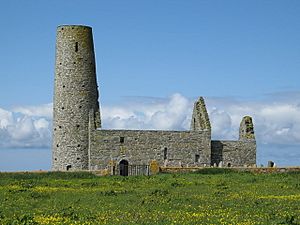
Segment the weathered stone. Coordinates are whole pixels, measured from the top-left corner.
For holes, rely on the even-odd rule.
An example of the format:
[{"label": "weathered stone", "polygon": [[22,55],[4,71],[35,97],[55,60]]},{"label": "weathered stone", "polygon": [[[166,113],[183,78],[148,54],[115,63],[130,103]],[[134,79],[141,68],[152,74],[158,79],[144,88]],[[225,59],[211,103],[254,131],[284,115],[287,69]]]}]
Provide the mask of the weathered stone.
[{"label": "weathered stone", "polygon": [[203,97],[199,98],[194,105],[190,131],[127,130],[107,130],[101,129],[101,125],[96,76],[92,29],[85,26],[58,26],[57,31],[55,78],[53,133],[53,147],[52,170],[96,170],[103,171],[99,174],[136,174],[136,171],[129,171],[121,170],[117,173],[115,169],[121,165],[125,168],[136,169],[130,165],[140,165],[143,170],[144,165],[153,165],[154,161],[158,167],[191,168],[210,166],[233,167],[248,165],[256,164],[256,146],[252,118],[248,116],[244,117],[240,126],[240,137],[238,141],[211,141],[211,126]]},{"label": "weathered stone", "polygon": [[149,168],[150,166],[150,172],[151,174],[155,174],[159,173],[159,165],[156,160],[151,160],[150,163]]},{"label": "weathered stone", "polygon": [[253,119],[249,116],[244,116],[240,124],[239,135],[239,140],[253,140],[255,139],[254,132],[254,126],[252,120]]},{"label": "weathered stone", "polygon": [[[207,131],[198,132],[184,131],[158,131],[146,130],[142,131],[136,130],[92,130],[90,134],[90,164],[92,171],[97,164],[99,168],[105,168],[111,159],[119,163],[121,160],[127,160],[130,165],[149,165],[152,160],[156,160],[159,165],[179,167],[188,165],[193,166],[204,166],[204,164],[210,164],[211,158],[210,136]],[[196,163],[195,159],[196,155],[200,156],[199,160]],[[121,144],[120,139],[124,136],[124,140]]]},{"label": "weathered stone", "polygon": [[222,168],[223,166],[223,162],[221,160],[218,165],[219,168]]},{"label": "weathered stone", "polygon": [[251,141],[240,141],[242,140],[236,141],[223,141],[213,140],[211,143],[212,152],[212,156],[211,157],[212,163],[216,163],[218,165],[220,161],[222,161],[224,166],[229,167],[241,167],[245,165],[245,164],[250,165],[255,164],[256,162],[256,144],[255,140]]},{"label": "weathered stone", "polygon": [[206,130],[211,131],[211,126],[206,107],[203,96],[202,98],[201,96],[194,104],[193,112],[192,117],[191,124],[191,128],[189,128],[193,131]]},{"label": "weathered stone", "polygon": [[95,64],[94,50],[92,32],[92,28],[85,26],[75,26],[60,26],[57,28],[56,49],[55,78],[55,83],[53,111],[53,143],[52,166],[52,170],[83,170],[88,169],[89,162],[88,155],[89,138],[88,135],[89,113],[92,108],[95,113],[94,115],[96,123],[94,127],[100,127],[100,119]]}]

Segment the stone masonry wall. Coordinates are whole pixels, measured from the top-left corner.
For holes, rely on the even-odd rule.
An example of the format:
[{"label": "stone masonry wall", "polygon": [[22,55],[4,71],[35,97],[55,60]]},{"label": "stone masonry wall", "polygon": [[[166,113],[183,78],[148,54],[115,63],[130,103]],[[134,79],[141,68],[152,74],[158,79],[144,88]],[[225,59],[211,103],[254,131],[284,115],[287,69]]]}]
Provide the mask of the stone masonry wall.
[{"label": "stone masonry wall", "polygon": [[117,165],[121,160],[125,159],[132,165],[149,165],[151,160],[156,160],[160,166],[180,166],[184,167],[189,166],[199,166],[210,165],[211,149],[210,132],[206,131],[191,132],[189,131],[172,131],[130,130],[96,130],[90,132],[90,168],[93,170],[104,169],[109,165]]},{"label": "stone masonry wall", "polygon": [[83,170],[88,169],[88,149],[89,143],[88,141],[89,115],[91,109],[94,113],[96,126],[100,127],[100,121],[98,97],[95,63],[92,29],[86,26],[69,25],[65,26],[60,26],[57,28],[56,51],[55,80],[54,100],[53,109],[53,139],[52,170]]},{"label": "stone masonry wall", "polygon": [[250,141],[224,141],[214,140],[211,142],[212,152],[211,159],[212,161],[212,165],[216,164],[217,166],[222,161],[223,166],[227,167],[228,166],[232,166],[237,167],[246,165],[249,166],[256,164],[256,144],[255,140]]},{"label": "stone masonry wall", "polygon": [[196,131],[203,130],[207,130],[211,131],[211,126],[205,103],[205,102],[203,97],[199,97],[199,98],[194,104],[194,105],[191,122],[190,130]]}]

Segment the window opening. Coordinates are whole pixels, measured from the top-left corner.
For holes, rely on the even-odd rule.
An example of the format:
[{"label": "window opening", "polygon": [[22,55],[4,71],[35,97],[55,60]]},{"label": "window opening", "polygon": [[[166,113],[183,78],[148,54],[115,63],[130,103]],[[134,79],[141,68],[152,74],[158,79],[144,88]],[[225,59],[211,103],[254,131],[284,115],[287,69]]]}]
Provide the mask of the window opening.
[{"label": "window opening", "polygon": [[75,42],[75,52],[78,52],[78,42]]},{"label": "window opening", "polygon": [[120,137],[120,143],[124,143],[124,137]]},{"label": "window opening", "polygon": [[167,148],[164,148],[164,160],[168,159],[167,158]]},{"label": "window opening", "polygon": [[197,154],[195,156],[195,162],[199,162],[200,158],[200,156],[201,155]]}]

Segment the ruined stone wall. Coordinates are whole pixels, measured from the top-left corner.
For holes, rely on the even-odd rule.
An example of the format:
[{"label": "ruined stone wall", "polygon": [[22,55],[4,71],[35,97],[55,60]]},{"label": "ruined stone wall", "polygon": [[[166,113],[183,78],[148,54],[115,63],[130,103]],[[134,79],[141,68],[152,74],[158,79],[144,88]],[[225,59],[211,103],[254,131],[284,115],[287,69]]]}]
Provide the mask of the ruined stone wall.
[{"label": "ruined stone wall", "polygon": [[66,26],[60,26],[57,28],[56,49],[55,80],[54,100],[53,109],[53,140],[52,163],[52,170],[81,170],[88,169],[88,138],[89,114],[91,110],[94,112],[96,126],[100,127],[100,121],[96,75],[94,51],[92,32],[92,28],[85,26],[70,25]]},{"label": "ruined stone wall", "polygon": [[219,165],[222,160],[223,167],[232,166],[236,167],[245,165],[250,166],[256,164],[256,144],[255,140],[241,141],[242,140],[236,141],[224,141],[214,140],[211,142],[212,152],[211,158],[212,162],[212,165],[217,164],[215,165]]},{"label": "ruined stone wall", "polygon": [[161,166],[177,166],[181,167],[192,166],[201,166],[218,164],[222,161],[224,165],[239,166],[256,163],[256,146],[252,118],[248,116],[244,117],[240,126],[240,141],[211,141],[211,127],[204,100],[201,96],[194,105],[190,131],[110,130],[98,130],[101,126],[96,75],[96,70],[92,31],[90,27],[78,25],[66,25],[57,27],[54,98],[53,111],[53,137],[52,160],[52,170],[72,170],[103,169],[108,166],[117,164],[122,160],[126,160],[129,164],[142,165],[149,165],[153,159]]},{"label": "ruined stone wall", "polygon": [[90,132],[90,168],[93,170],[103,169],[109,165],[116,165],[123,159],[127,160],[129,164],[142,165],[149,165],[151,160],[156,160],[160,166],[202,166],[206,165],[209,166],[211,161],[211,147],[210,132],[206,131],[167,131],[135,130],[96,130]]},{"label": "ruined stone wall", "polygon": [[195,131],[203,130],[207,130],[211,132],[211,126],[205,103],[204,99],[203,97],[199,97],[199,98],[194,104],[194,105],[191,122],[190,130]]}]

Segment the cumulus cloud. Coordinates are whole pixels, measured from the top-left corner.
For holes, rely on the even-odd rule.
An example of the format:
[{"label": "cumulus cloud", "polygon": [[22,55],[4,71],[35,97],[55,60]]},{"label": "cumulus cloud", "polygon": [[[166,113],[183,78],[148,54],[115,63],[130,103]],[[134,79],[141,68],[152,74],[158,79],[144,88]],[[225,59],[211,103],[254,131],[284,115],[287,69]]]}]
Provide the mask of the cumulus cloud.
[{"label": "cumulus cloud", "polygon": [[[238,138],[238,131],[240,122],[243,116],[248,115],[252,116],[254,121],[256,137],[259,144],[286,145],[300,145],[300,102],[297,97],[300,93],[294,93],[294,99],[292,93],[288,93],[286,99],[282,93],[280,98],[275,97],[277,94],[268,96],[266,99],[257,101],[239,100],[232,98],[223,98],[209,97],[205,99],[212,125],[212,135],[213,139],[228,139],[233,140]],[[101,107],[102,117],[102,124],[104,129],[148,129],[171,130],[189,130],[193,104],[196,99],[189,99],[177,93],[167,98],[156,98],[138,97],[126,98],[121,105],[105,105]],[[0,109],[0,147],[51,147],[52,104],[46,104],[41,106],[19,107],[10,110]]]},{"label": "cumulus cloud", "polygon": [[[244,100],[239,100],[232,98],[223,98],[209,97],[205,99],[212,126],[212,137],[215,139],[227,139],[234,140],[238,138],[239,125],[243,116],[249,115],[253,117],[257,141],[262,144],[300,144],[300,110],[298,98],[293,98],[292,95],[299,96],[299,93],[286,93],[286,99],[284,93],[280,94],[280,98],[277,97],[279,94],[269,95],[266,99],[254,101]],[[168,98],[162,99],[144,98],[142,102],[140,97],[136,102],[132,101],[116,106],[103,106],[102,111],[103,127],[107,129],[109,128],[120,129],[149,129],[172,130],[188,130],[190,125],[193,103],[197,99],[189,99],[179,94],[174,94]]]},{"label": "cumulus cloud", "polygon": [[[240,119],[245,115],[252,115],[254,122],[257,141],[264,144],[300,144],[300,109],[298,106],[299,103],[297,99],[286,101],[282,98],[281,101],[275,100],[273,98],[269,98],[263,101],[241,101],[223,102],[219,99],[209,99],[207,104],[213,107],[218,107],[216,111],[223,111],[230,116],[232,122],[231,125],[231,129],[227,132],[232,132],[229,136],[233,137],[237,135]],[[217,125],[215,130],[213,130],[214,135],[219,136],[219,135],[224,136],[217,130],[220,126]],[[212,123],[217,122],[212,118]]]},{"label": "cumulus cloud", "polygon": [[[51,140],[51,115],[48,113],[44,113],[48,110],[49,106],[45,105],[46,106],[38,106],[39,110],[34,111],[34,107],[29,107],[27,111],[25,107],[21,109],[25,111],[16,110],[8,111],[0,108],[0,147],[49,147]],[[45,109],[41,108],[45,107]]]},{"label": "cumulus cloud", "polygon": [[18,112],[28,116],[41,117],[51,118],[52,116],[52,112],[53,104],[51,103],[47,104],[44,104],[39,106],[35,106],[17,107],[13,109],[14,112]]},{"label": "cumulus cloud", "polygon": [[144,102],[134,102],[130,101],[118,106],[104,106],[102,109],[102,116],[103,124],[104,128],[125,129],[147,129],[170,130],[184,130],[188,128],[188,124],[187,117],[191,117],[190,116],[192,109],[192,102],[186,98],[179,94],[175,94],[170,97],[166,99],[157,99],[157,101],[154,99],[152,97],[150,102],[146,97]]}]

